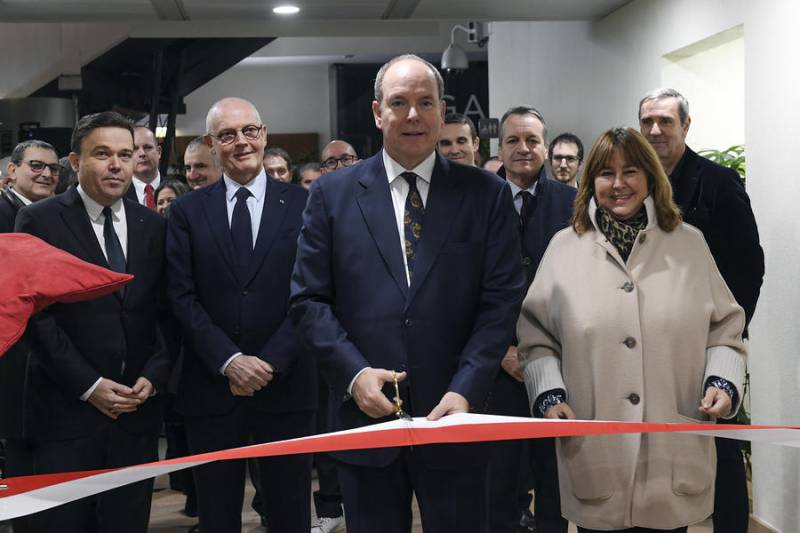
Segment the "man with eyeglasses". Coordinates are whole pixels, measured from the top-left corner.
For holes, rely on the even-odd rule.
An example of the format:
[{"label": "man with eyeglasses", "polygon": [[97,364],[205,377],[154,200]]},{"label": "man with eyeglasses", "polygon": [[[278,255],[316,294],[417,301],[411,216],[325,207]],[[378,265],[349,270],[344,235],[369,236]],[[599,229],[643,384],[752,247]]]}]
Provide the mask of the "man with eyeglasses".
[{"label": "man with eyeglasses", "polygon": [[136,126],[134,130],[134,140],[135,144],[133,178],[126,194],[127,198],[151,209],[156,210],[154,193],[160,184],[161,179],[159,171],[159,163],[161,155],[161,147],[157,142],[154,134],[149,128],[142,126]]},{"label": "man with eyeglasses", "polygon": [[[57,154],[53,146],[40,140],[29,140],[18,144],[13,150],[7,168],[10,186],[0,193],[0,233],[13,233],[16,215],[21,208],[53,195],[57,184],[59,171]],[[30,444],[23,432],[24,397],[25,391],[24,386],[30,351],[24,338],[10,349],[0,361],[0,439],[5,439],[5,464],[2,469],[5,477],[29,475],[33,473],[33,459]],[[14,520],[14,530],[21,533],[28,530],[28,518]]]},{"label": "man with eyeglasses", "polygon": [[[502,172],[508,181],[514,201],[514,213],[521,241],[520,260],[526,275],[525,292],[533,279],[540,261],[553,235],[569,225],[576,190],[557,181],[547,179],[544,164],[548,154],[546,123],[541,113],[531,106],[517,106],[508,110],[500,120],[499,156],[503,163]],[[490,466],[490,486],[491,532],[496,533],[513,533],[517,531],[537,531],[541,533],[566,533],[568,524],[561,516],[554,439],[534,439],[530,441],[507,441],[494,444]],[[511,338],[493,388],[489,408],[491,414],[530,417],[531,411],[517,356],[516,338]],[[531,517],[529,489],[534,487],[536,517]]]},{"label": "man with eyeglasses", "polygon": [[[253,104],[240,98],[226,98],[214,104],[208,112],[206,141],[218,158],[224,174],[219,182],[181,197],[171,204],[167,239],[168,293],[185,338],[184,365],[175,407],[184,417],[191,454],[311,435],[317,401],[317,381],[312,359],[301,355],[291,323],[287,319],[290,279],[307,191],[269,176],[262,165],[268,132]],[[267,523],[272,533],[309,531],[311,455],[293,455],[258,459]],[[204,533],[240,531],[245,478],[245,461],[222,461],[196,467],[194,474],[198,498],[199,530]]]},{"label": "man with eyeglasses", "polygon": [[322,158],[321,169],[323,175],[332,172],[340,168],[349,167],[359,162],[359,159],[355,150],[350,144],[342,140],[333,140],[324,147],[321,157]]},{"label": "man with eyeglasses", "polygon": [[577,176],[583,160],[584,150],[583,144],[577,136],[571,133],[563,133],[554,138],[551,143],[548,150],[552,174],[555,179],[574,188],[577,188]]}]

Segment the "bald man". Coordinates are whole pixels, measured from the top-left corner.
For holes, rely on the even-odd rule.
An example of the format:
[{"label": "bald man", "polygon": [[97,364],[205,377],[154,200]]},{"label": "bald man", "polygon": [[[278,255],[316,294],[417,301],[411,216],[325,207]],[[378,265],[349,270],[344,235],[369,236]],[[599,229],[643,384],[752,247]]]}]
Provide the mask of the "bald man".
[{"label": "bald man", "polygon": [[323,174],[329,173],[341,168],[350,167],[359,161],[356,151],[349,143],[341,140],[332,140],[322,151],[321,160],[321,170]]},{"label": "bald man", "polygon": [[[269,177],[262,166],[268,131],[255,107],[245,99],[227,98],[215,103],[208,112],[206,142],[218,157],[223,173],[221,180],[171,203],[167,242],[169,271],[168,292],[186,341],[184,365],[175,409],[184,416],[190,452],[197,453],[311,435],[317,399],[317,380],[311,359],[300,357],[291,323],[286,320],[290,278],[307,192],[303,188]],[[309,531],[310,525],[310,486],[311,456],[305,455],[258,459],[268,526],[272,533]],[[245,461],[220,461],[195,468],[200,532],[240,532],[245,478]]]}]

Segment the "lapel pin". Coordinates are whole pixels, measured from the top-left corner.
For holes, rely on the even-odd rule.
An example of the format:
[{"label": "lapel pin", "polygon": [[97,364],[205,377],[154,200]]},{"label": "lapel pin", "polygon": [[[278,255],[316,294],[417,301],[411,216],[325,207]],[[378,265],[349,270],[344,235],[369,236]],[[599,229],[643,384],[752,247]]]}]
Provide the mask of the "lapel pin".
[{"label": "lapel pin", "polygon": [[286,203],[285,202],[285,200],[281,199],[278,201],[282,204]]}]

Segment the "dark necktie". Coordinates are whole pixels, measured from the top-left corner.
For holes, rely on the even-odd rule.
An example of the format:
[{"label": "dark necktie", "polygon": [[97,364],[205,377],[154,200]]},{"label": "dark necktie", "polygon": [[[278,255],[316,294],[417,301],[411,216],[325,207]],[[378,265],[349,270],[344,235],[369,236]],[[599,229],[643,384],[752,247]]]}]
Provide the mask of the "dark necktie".
[{"label": "dark necktie", "polygon": [[246,202],[251,193],[246,187],[240,187],[235,194],[236,199],[236,203],[233,210],[231,222],[231,235],[237,263],[238,267],[247,267],[251,261],[253,250],[253,241],[251,219],[249,210]]},{"label": "dark necktie", "polygon": [[404,233],[406,261],[410,278],[413,277],[414,264],[417,256],[419,241],[421,240],[424,215],[424,207],[421,196],[416,185],[416,181],[417,175],[411,172],[406,172],[400,175],[408,182],[409,189],[405,204],[404,215]]},{"label": "dark necktie", "polygon": [[518,195],[522,200],[522,204],[519,215],[520,221],[520,230],[523,231],[532,217],[535,207],[535,198],[529,191],[523,190],[518,193]]},{"label": "dark necktie", "polygon": [[106,254],[109,266],[114,271],[121,273],[126,273],[126,260],[118,237],[113,225],[113,216],[110,207],[104,207],[102,211],[105,218],[103,231],[104,237]]}]

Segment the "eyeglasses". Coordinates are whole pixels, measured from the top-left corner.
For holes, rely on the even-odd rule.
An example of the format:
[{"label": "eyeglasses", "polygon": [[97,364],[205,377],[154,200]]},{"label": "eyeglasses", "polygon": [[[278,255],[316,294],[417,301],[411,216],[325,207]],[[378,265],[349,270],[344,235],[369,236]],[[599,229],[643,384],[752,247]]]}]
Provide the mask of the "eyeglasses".
[{"label": "eyeglasses", "polygon": [[249,140],[256,140],[264,127],[263,125],[247,125],[240,129],[235,129],[223,130],[216,135],[212,134],[209,134],[210,137],[217,139],[220,143],[224,145],[233,143],[238,137],[240,131],[244,137]]},{"label": "eyeglasses", "polygon": [[48,168],[53,176],[57,176],[60,171],[60,164],[48,164],[42,161],[36,160],[30,160],[28,161],[22,161],[29,166],[32,171],[38,174],[42,172],[47,168]]},{"label": "eyeglasses", "polygon": [[569,164],[574,164],[580,161],[579,157],[571,155],[552,155],[552,161],[557,164],[561,164],[562,161],[566,161]]},{"label": "eyeglasses", "polygon": [[331,170],[335,170],[340,162],[345,167],[349,167],[359,160],[356,156],[346,154],[339,158],[331,157],[325,160],[321,163],[326,169]]}]

